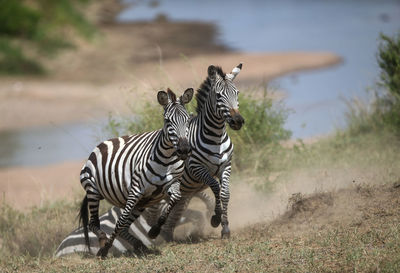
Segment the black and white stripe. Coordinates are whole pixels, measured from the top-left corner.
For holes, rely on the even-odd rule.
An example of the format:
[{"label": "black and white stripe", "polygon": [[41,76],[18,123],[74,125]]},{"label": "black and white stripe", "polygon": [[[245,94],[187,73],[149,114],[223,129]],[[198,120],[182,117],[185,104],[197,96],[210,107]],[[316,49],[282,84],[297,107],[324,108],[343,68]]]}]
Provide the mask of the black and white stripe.
[{"label": "black and white stripe", "polygon": [[[163,240],[153,240],[148,237],[147,234],[151,226],[155,224],[158,218],[167,206],[167,201],[163,200],[150,208],[146,208],[142,214],[131,225],[129,231],[133,236],[142,241],[146,247],[153,247],[163,242]],[[194,227],[188,235],[191,236],[201,235],[205,222],[205,217],[210,217],[214,205],[210,197],[204,192],[200,192],[193,196],[200,199],[206,206],[207,210],[206,216],[200,211],[193,209],[186,209],[177,223],[177,226],[185,224],[190,224]],[[76,253],[83,253],[88,251],[85,239],[83,228],[81,227],[76,229],[64,238],[56,250],[54,256],[59,257]],[[108,235],[111,235],[115,227],[115,225],[123,210],[117,207],[112,207],[111,209],[99,217],[101,229]],[[135,255],[135,250],[130,243],[117,236],[109,252],[114,256],[126,255],[131,253]],[[90,232],[89,237],[91,248],[90,247],[91,254],[96,254],[99,249],[98,239],[94,233]]]},{"label": "black and white stripe", "polygon": [[[169,194],[174,198],[180,195],[178,191],[168,190],[173,182],[178,182],[183,172],[184,162],[191,150],[187,139],[189,117],[184,105],[190,101],[193,95],[193,89],[189,88],[179,99],[171,90],[158,92],[158,101],[164,108],[164,127],[156,131],[111,139],[98,145],[90,155],[88,160],[83,167],[80,175],[82,187],[86,190],[86,195],[82,203],[80,217],[82,223],[87,244],[90,250],[88,234],[88,227],[99,239],[100,250],[97,254],[105,257],[117,235],[129,242],[136,248],[147,249],[143,243],[129,233],[129,228],[132,222],[141,215],[144,209],[158,203]],[[112,204],[123,209],[116,223],[114,230],[109,239],[101,228],[98,215],[99,203],[103,198]],[[90,211],[90,222],[88,218],[87,206]]]},{"label": "black and white stripe", "polygon": [[[216,67],[211,65],[208,69],[208,76],[198,90],[196,95],[197,103],[197,115],[189,122],[189,141],[191,146],[192,152],[189,158],[185,163],[185,168],[180,187],[182,198],[176,205],[170,201],[170,208],[166,209],[156,225],[151,228],[157,230],[162,226],[162,236],[171,240],[172,238],[173,230],[185,209],[185,205],[196,192],[204,190],[208,185],[214,193],[215,199],[215,214],[211,219],[212,226],[216,227],[222,222],[222,238],[229,237],[230,233],[227,212],[230,195],[229,188],[229,182],[231,171],[231,160],[233,153],[233,144],[227,132],[225,123],[227,122],[232,129],[239,130],[244,123],[244,118],[239,114],[238,91],[232,80],[239,74],[242,67],[241,63],[228,74],[225,74],[220,67]],[[167,220],[169,211],[172,212]],[[148,234],[153,237],[151,233]]]}]

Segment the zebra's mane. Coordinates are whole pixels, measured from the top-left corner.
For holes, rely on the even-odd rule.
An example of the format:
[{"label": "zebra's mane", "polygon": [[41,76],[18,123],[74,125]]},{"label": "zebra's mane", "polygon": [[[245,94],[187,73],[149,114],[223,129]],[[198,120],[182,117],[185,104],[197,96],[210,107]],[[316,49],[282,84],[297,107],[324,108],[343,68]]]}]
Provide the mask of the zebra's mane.
[{"label": "zebra's mane", "polygon": [[[196,96],[197,106],[196,111],[199,115],[203,109],[208,98],[210,93],[212,80],[210,76],[208,75],[207,77],[197,90]],[[216,66],[215,69],[216,69],[216,73],[222,77],[223,78],[225,78],[225,74],[220,66]]]}]

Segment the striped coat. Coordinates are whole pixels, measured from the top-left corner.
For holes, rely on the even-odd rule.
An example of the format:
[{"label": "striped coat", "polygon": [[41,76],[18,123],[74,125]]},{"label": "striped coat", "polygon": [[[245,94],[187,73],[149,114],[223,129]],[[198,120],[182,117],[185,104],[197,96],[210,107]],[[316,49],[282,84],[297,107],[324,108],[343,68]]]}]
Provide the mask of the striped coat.
[{"label": "striped coat", "polygon": [[[196,192],[204,190],[206,187],[210,187],[214,194],[215,198],[215,214],[211,220],[212,226],[216,227],[222,222],[222,229],[221,234],[223,238],[229,237],[230,235],[228,216],[228,205],[230,196],[229,185],[231,170],[231,159],[233,155],[233,144],[226,130],[226,122],[233,130],[239,130],[244,123],[244,118],[239,114],[238,91],[233,80],[240,71],[242,67],[241,63],[228,74],[225,74],[220,67],[210,66],[208,69],[208,77],[203,83],[197,91],[196,97],[197,101],[197,115],[190,121],[189,128],[189,141],[191,146],[192,152],[189,158],[185,163],[185,168],[180,187],[182,200],[177,202],[170,202],[169,207],[166,209],[156,225],[150,231],[149,235],[157,235],[157,231],[152,234],[152,230],[158,231],[162,225],[163,228],[162,236],[171,240],[174,227],[185,209],[186,199],[190,199]],[[166,218],[171,211],[170,218]]]},{"label": "striped coat", "polygon": [[[112,139],[99,144],[90,155],[81,172],[81,185],[86,190],[86,195],[82,203],[80,216],[83,226],[86,241],[90,251],[88,229],[98,237],[100,248],[98,255],[105,257],[111,247],[116,236],[120,236],[136,248],[146,250],[145,245],[129,233],[129,227],[134,220],[139,217],[144,208],[158,203],[170,193],[172,199],[180,195],[178,187],[171,187],[172,183],[179,181],[184,168],[184,162],[190,151],[187,136],[189,115],[183,105],[191,100],[193,93],[193,89],[188,89],[178,100],[172,91],[168,89],[168,92],[160,91],[157,96],[159,102],[164,108],[164,127],[156,131]],[[101,229],[98,215],[99,203],[103,198],[112,204],[123,209],[116,223],[114,231],[109,238]],[[88,206],[90,211],[90,223],[88,219]]]}]

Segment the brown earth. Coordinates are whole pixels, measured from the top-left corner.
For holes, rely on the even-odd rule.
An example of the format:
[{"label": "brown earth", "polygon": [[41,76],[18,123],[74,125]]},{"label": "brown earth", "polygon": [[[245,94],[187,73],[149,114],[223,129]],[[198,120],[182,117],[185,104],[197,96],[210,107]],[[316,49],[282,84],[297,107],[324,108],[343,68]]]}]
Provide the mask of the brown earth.
[{"label": "brown earth", "polygon": [[272,221],[249,225],[236,231],[229,240],[221,240],[218,233],[199,240],[173,243],[158,247],[158,252],[140,258],[132,257],[110,257],[104,260],[84,257],[80,255],[72,255],[61,258],[54,258],[47,256],[36,258],[13,256],[7,259],[0,259],[1,264],[6,272],[21,271],[37,272],[60,271],[76,272],[97,271],[110,271],[114,272],[137,270],[141,272],[265,272],[399,272],[399,240],[400,216],[399,210],[400,200],[400,188],[398,184],[356,185],[348,188],[322,193],[294,195],[284,213],[275,217]]},{"label": "brown earth", "polygon": [[336,191],[308,194],[303,194],[299,193],[295,194],[289,199],[288,210],[280,217],[274,220],[270,225],[271,229],[283,236],[299,235],[310,230],[320,230],[327,226],[343,225],[347,225],[355,227],[368,226],[368,221],[377,221],[381,222],[393,217],[398,218],[400,216],[398,208],[400,204],[400,189],[398,185],[390,184],[384,185],[355,185],[349,188],[344,188]]}]

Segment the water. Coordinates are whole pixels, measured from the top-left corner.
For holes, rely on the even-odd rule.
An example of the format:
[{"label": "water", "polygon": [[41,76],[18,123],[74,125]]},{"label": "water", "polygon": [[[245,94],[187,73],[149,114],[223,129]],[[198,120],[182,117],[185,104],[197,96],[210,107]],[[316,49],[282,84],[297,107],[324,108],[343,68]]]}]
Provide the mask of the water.
[{"label": "water", "polygon": [[62,161],[82,159],[89,156],[92,149],[97,145],[99,141],[95,135],[96,129],[93,124],[70,124],[61,126],[42,127],[20,130],[0,132],[0,167],[19,166],[31,166],[53,164]]},{"label": "water", "polygon": [[330,51],[344,58],[344,64],[333,68],[315,72],[298,73],[294,82],[292,76],[283,77],[277,80],[279,86],[289,94],[286,104],[295,111],[288,119],[287,128],[293,131],[293,136],[303,138],[331,133],[335,127],[343,124],[344,98],[351,98],[355,96],[366,97],[365,89],[376,81],[379,70],[376,63],[377,40],[380,32],[390,36],[400,31],[400,1],[386,0],[352,0],[321,1],[311,0],[287,0],[283,1],[265,0],[235,1],[222,0],[218,1],[209,0],[197,1],[176,0],[172,1],[160,1],[158,7],[151,7],[147,1],[141,1],[121,13],[118,19],[122,21],[135,21],[152,20],[159,14],[165,14],[170,20],[179,21],[189,20],[213,22],[220,28],[220,40],[225,44],[244,52],[321,51]]},{"label": "water", "polygon": [[[286,127],[294,132],[294,138],[315,136],[330,133],[343,122],[343,113],[345,109],[343,98],[350,98],[354,96],[366,97],[365,89],[376,81],[378,73],[376,62],[377,39],[380,31],[391,36],[400,30],[400,1],[378,0],[369,1],[355,0],[318,1],[304,0],[292,0],[278,1],[268,0],[234,1],[222,0],[218,1],[206,0],[201,1],[172,0],[160,1],[158,7],[150,7],[147,1],[139,1],[133,6],[119,14],[118,21],[133,21],[152,20],[159,14],[166,14],[170,20],[181,21],[201,21],[212,22],[218,25],[220,32],[219,38],[221,42],[244,52],[305,51],[331,51],[344,58],[344,63],[333,68],[287,76],[277,79],[277,84],[289,94],[285,104],[295,111],[289,118]],[[56,126],[7,132],[0,132],[0,167],[20,165],[43,165],[68,160],[82,159],[88,156],[91,150],[98,142],[99,138],[93,125],[83,124],[71,124],[62,128]]]}]

